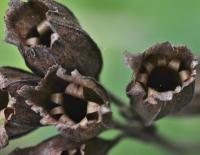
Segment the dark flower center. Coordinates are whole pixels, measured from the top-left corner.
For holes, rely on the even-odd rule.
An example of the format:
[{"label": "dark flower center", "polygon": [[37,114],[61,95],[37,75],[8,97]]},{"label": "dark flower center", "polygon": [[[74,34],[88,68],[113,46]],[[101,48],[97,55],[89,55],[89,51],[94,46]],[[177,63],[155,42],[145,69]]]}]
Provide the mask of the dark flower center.
[{"label": "dark flower center", "polygon": [[64,121],[73,124],[71,125],[82,122],[85,123],[88,121],[91,121],[98,120],[99,116],[98,112],[100,106],[96,103],[81,99],[81,98],[76,97],[63,93],[62,93],[58,92],[60,93],[55,93],[51,94],[48,106],[48,110],[52,117],[58,120]]},{"label": "dark flower center", "polygon": [[7,92],[1,91],[0,92],[0,100],[1,98],[0,105],[0,110],[1,110],[7,107],[9,101],[9,97]]},{"label": "dark flower center", "polygon": [[87,101],[81,100],[83,99],[76,98],[72,96],[66,95],[64,95],[64,101],[63,106],[66,114],[76,123],[80,122],[86,115],[87,113]]},{"label": "dark flower center", "polygon": [[157,67],[152,71],[148,77],[147,84],[147,86],[152,88],[160,92],[163,92],[173,90],[178,86],[182,85],[180,84],[182,83],[180,78],[178,72],[172,69],[165,66],[160,66],[162,67]]},{"label": "dark flower center", "polygon": [[45,45],[46,47],[50,47],[52,42],[52,38],[53,32],[50,27],[48,28],[47,26],[46,29],[49,29],[47,31],[42,34],[39,33],[36,26],[30,30],[28,35],[27,38],[27,44],[30,46],[35,46],[41,44],[41,45]]},{"label": "dark flower center", "polygon": [[182,86],[184,82],[188,80],[189,79],[191,74],[190,69],[187,64],[183,63],[182,59],[176,58],[171,58],[171,59],[164,57],[154,57],[154,59],[147,60],[143,62],[140,72],[137,77],[136,80],[141,83],[148,92],[148,95],[151,95],[151,93],[173,91],[178,87],[176,86]]}]

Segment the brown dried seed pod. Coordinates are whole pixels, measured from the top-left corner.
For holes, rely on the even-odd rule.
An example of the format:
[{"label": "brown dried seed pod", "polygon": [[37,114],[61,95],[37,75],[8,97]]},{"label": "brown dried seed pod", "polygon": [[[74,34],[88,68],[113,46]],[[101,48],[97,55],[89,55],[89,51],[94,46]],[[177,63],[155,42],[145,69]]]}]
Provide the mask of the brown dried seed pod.
[{"label": "brown dried seed pod", "polygon": [[81,153],[77,154],[73,153],[74,152],[79,152],[83,151],[84,147],[83,149],[84,143],[82,146],[81,143],[74,142],[67,139],[59,135],[46,140],[39,144],[33,147],[31,147],[23,149],[17,149],[10,153],[9,155],[48,155],[46,154],[51,155],[85,155]]},{"label": "brown dried seed pod", "polygon": [[48,155],[46,154],[51,155],[107,155],[110,150],[120,141],[122,137],[120,136],[112,140],[106,140],[98,138],[95,138],[85,142],[81,143],[79,143],[71,141],[64,137],[58,135],[58,136],[53,137],[44,141],[36,146],[23,149],[17,149],[10,153],[9,155]]},{"label": "brown dried seed pod", "polygon": [[31,74],[21,70],[15,68],[7,67],[1,67],[0,70],[0,101],[1,99],[0,108],[0,117],[1,121],[0,128],[0,148],[5,147],[8,143],[9,139],[10,139],[21,136],[35,129],[40,126],[39,120],[41,119],[40,116],[31,110],[28,105],[26,105],[23,99],[16,93],[18,89],[19,89],[24,85],[36,85],[38,80],[39,82],[39,78]]},{"label": "brown dried seed pod", "polygon": [[[109,101],[106,93],[103,87],[102,87],[93,79],[89,77],[85,77],[81,75],[77,70],[73,71],[70,76],[67,74],[65,69],[61,67],[57,66],[52,66],[49,70],[45,76],[37,86],[24,86],[17,92],[22,96],[26,98],[26,103],[31,106],[31,109],[40,114],[42,118],[41,123],[45,125],[49,125],[54,124],[63,135],[67,137],[76,141],[80,141],[88,139],[94,137],[107,127],[106,125],[110,119],[111,113],[109,106]],[[34,96],[41,96],[38,98]]]},{"label": "brown dried seed pod", "polygon": [[[193,96],[194,86],[196,75],[196,66],[198,63],[196,59],[187,47],[184,46],[174,47],[168,42],[158,44],[148,49],[142,54],[134,55],[126,54],[125,60],[128,66],[133,70],[135,78],[129,85],[127,88],[127,94],[130,99],[134,109],[140,116],[144,120],[145,124],[149,125],[153,123],[153,121],[163,117],[171,113],[178,112],[186,105],[190,102]],[[145,80],[141,79],[141,75],[146,75]]]},{"label": "brown dried seed pod", "polygon": [[23,2],[19,0],[11,0],[10,3],[5,20],[7,28],[7,32],[6,41],[17,46],[24,58],[28,66],[36,73],[42,76],[46,74],[48,68],[56,64],[58,64],[65,68],[70,73],[73,69],[78,69],[82,74],[87,76],[98,77],[102,67],[102,59],[100,51],[98,47],[86,32],[82,29],[77,20],[73,14],[69,9],[58,3],[52,0],[30,0],[27,2]]}]

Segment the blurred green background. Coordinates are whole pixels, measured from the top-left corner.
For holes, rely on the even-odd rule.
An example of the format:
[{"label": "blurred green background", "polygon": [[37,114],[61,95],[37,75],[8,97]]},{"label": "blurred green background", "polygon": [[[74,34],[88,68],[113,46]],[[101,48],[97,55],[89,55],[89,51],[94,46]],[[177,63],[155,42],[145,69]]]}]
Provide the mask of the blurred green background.
[{"label": "blurred green background", "polygon": [[[197,54],[200,54],[200,0],[153,0],[149,1],[145,0],[100,0],[57,0],[66,5],[75,13],[84,29],[88,32],[101,48],[104,60],[104,67],[101,78],[102,83],[120,97],[127,101],[125,90],[126,86],[131,78],[131,71],[126,68],[123,62],[123,51],[140,52],[158,42],[169,41],[174,44],[185,44]],[[200,118],[187,118],[182,119],[174,118],[166,118],[156,123],[161,133],[175,141],[184,143],[200,141]],[[4,17],[8,3],[8,0],[0,0],[0,65],[13,66],[27,69],[22,58],[18,52],[17,48],[4,42],[5,30]],[[110,152],[110,155],[166,155],[171,155],[172,153],[161,149],[152,144],[144,143],[137,140],[128,139],[121,142]],[[5,155],[18,146],[23,147],[34,145],[46,138],[56,134],[56,130],[52,127],[47,127],[38,130],[29,135],[16,140],[11,141],[9,146],[7,148],[0,151],[0,155]],[[115,131],[110,131],[100,135],[106,139],[112,138],[119,133]],[[114,117],[119,118],[115,107],[113,105]]]}]

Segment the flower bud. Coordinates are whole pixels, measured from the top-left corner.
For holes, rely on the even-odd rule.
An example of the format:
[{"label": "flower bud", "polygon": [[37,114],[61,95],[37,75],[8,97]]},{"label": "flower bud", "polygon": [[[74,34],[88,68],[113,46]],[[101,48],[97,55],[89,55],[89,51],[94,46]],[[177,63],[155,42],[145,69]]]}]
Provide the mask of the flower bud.
[{"label": "flower bud", "polygon": [[72,70],[77,69],[84,75],[95,77],[98,77],[102,67],[102,60],[100,50],[94,42],[86,32],[82,29],[77,20],[73,14],[69,9],[58,3],[52,0],[30,0],[27,2],[23,2],[19,0],[11,0],[10,3],[5,20],[7,28],[7,32],[6,41],[17,46],[25,60],[26,64],[37,74],[43,76],[45,75],[49,67],[58,64],[65,68],[70,73]]},{"label": "flower bud", "polygon": [[24,85],[26,84],[35,85],[39,79],[39,78],[29,73],[15,68],[7,67],[1,67],[0,70],[0,101],[1,99],[0,108],[0,148],[5,147],[8,143],[9,139],[15,138],[25,134],[35,129],[40,126],[39,119],[40,121],[40,116],[31,110],[28,105],[26,105],[23,99],[16,93],[18,89],[19,89]]},{"label": "flower bud", "polygon": [[83,76],[76,70],[69,75],[63,67],[57,66],[52,66],[49,70],[45,76],[37,86],[24,86],[17,92],[26,99],[26,103],[31,106],[31,109],[40,114],[42,118],[40,122],[45,125],[55,125],[62,134],[70,139],[76,141],[80,141],[84,140],[89,139],[95,136],[105,129],[106,125],[110,119],[111,113],[109,106],[109,101],[106,93],[103,87],[98,84],[93,78]]},{"label": "flower bud", "polygon": [[144,121],[147,126],[153,123],[153,121],[163,117],[171,113],[177,112],[179,111],[192,100],[196,75],[196,66],[198,63],[196,59],[188,48],[184,46],[173,47],[170,43],[166,42],[161,44],[158,44],[148,49],[142,54],[134,55],[127,54],[125,60],[128,66],[133,70],[135,78],[132,81],[127,88],[127,94],[131,101],[132,106]]}]

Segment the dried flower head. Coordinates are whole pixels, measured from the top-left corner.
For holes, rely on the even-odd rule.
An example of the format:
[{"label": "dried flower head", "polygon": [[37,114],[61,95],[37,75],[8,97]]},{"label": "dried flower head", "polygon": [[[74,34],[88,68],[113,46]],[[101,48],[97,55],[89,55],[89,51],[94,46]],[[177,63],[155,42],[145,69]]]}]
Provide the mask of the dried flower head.
[{"label": "dried flower head", "polygon": [[17,92],[26,99],[26,103],[31,106],[32,110],[40,114],[42,117],[41,123],[45,125],[54,124],[58,129],[61,133],[67,137],[76,141],[80,141],[91,138],[95,136],[101,132],[105,128],[105,124],[109,121],[111,116],[111,112],[109,106],[109,101],[106,92],[93,78],[83,76],[76,70],[70,73],[72,75],[68,75],[65,69],[61,67],[57,66],[52,66],[49,70],[45,76],[37,86],[24,86]]},{"label": "dried flower head", "polygon": [[34,112],[27,106],[22,98],[16,93],[18,89],[19,89],[24,85],[28,85],[28,84],[32,85],[36,84],[39,79],[39,78],[29,73],[15,68],[7,67],[1,67],[0,70],[0,148],[5,147],[8,143],[9,139],[13,138],[18,137],[27,133],[40,126],[39,119],[40,121],[40,116]]},{"label": "dried flower head", "polygon": [[69,73],[76,68],[84,75],[95,77],[99,77],[98,76],[101,70],[102,64],[102,60],[100,50],[86,32],[82,29],[77,20],[73,14],[69,9],[58,3],[52,0],[30,0],[27,2],[23,2],[19,0],[11,0],[10,3],[5,20],[7,28],[7,34],[6,41],[17,46],[24,58],[28,66],[36,73],[43,76],[47,73],[48,68],[56,64],[62,65]]},{"label": "dried flower head", "polygon": [[158,44],[146,50],[143,54],[133,55],[127,54],[125,60],[128,66],[133,70],[135,78],[129,85],[127,89],[127,93],[130,98],[132,103],[135,110],[141,117],[145,122],[148,125],[152,124],[154,120],[158,119],[170,113],[176,112],[181,110],[184,106],[190,102],[193,96],[195,79],[196,77],[196,70],[195,68],[198,63],[196,59],[187,47],[184,46],[174,47],[168,42],[164,42],[166,43]]},{"label": "dried flower head", "polygon": [[121,138],[119,137],[118,137],[113,140],[106,140],[98,138],[95,138],[88,141],[86,141],[83,143],[79,143],[68,140],[66,137],[63,137],[59,135],[54,137],[53,137],[44,141],[36,146],[23,149],[17,149],[11,152],[9,155],[48,155],[46,154],[51,155],[107,155],[110,150],[114,145],[118,143]]},{"label": "dried flower head", "polygon": [[81,143],[77,143],[69,140],[59,135],[54,137],[53,137],[44,141],[36,146],[23,149],[17,149],[10,153],[9,155],[48,155],[46,154],[51,155],[85,155],[81,153],[79,153],[83,151],[85,144],[81,145]]}]

